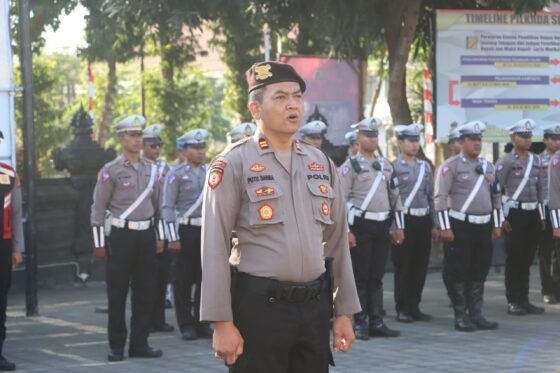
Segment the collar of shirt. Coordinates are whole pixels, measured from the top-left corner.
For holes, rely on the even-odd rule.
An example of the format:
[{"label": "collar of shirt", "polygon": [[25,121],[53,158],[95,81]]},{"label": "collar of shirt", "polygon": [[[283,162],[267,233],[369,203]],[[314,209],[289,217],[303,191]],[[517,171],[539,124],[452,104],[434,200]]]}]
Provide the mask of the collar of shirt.
[{"label": "collar of shirt", "polygon": [[[257,148],[259,155],[270,153],[274,152],[269,142],[264,135],[257,130],[254,136],[254,139],[257,144]],[[294,149],[297,154],[306,156],[308,155],[299,141],[294,139],[292,145],[292,149]]]}]

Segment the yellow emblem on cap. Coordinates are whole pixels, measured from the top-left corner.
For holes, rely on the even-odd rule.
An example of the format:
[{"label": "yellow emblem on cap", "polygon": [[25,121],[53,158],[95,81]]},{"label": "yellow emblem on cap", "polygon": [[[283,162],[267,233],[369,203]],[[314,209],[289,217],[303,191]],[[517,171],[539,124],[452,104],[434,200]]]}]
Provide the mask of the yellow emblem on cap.
[{"label": "yellow emblem on cap", "polygon": [[255,75],[256,80],[264,80],[273,76],[272,75],[271,71],[270,73],[271,65],[267,64],[263,65],[255,67],[255,69],[256,77]]}]

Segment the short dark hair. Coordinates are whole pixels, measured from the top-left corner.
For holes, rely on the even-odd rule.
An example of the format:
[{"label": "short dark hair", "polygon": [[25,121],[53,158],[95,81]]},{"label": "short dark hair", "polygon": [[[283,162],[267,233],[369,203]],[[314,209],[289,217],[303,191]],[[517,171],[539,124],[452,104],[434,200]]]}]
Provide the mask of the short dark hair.
[{"label": "short dark hair", "polygon": [[251,102],[255,102],[262,105],[264,93],[266,88],[266,86],[262,86],[251,91],[248,98],[249,103]]}]

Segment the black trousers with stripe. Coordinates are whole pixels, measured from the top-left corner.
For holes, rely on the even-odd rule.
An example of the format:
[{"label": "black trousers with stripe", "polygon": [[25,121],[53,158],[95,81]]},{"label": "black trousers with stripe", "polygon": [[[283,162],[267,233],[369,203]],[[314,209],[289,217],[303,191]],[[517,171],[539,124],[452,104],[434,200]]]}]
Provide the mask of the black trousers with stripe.
[{"label": "black trousers with stripe", "polygon": [[0,356],[2,353],[2,347],[6,337],[6,328],[5,324],[6,320],[7,297],[11,282],[12,262],[12,241],[0,239]]}]

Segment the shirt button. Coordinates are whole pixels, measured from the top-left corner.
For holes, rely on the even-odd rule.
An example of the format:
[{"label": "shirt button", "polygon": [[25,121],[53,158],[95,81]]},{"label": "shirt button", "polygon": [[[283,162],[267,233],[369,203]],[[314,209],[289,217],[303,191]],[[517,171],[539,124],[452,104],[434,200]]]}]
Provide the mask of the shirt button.
[{"label": "shirt button", "polygon": [[276,299],[274,297],[270,297],[268,301],[271,303],[275,303],[276,301]]}]

